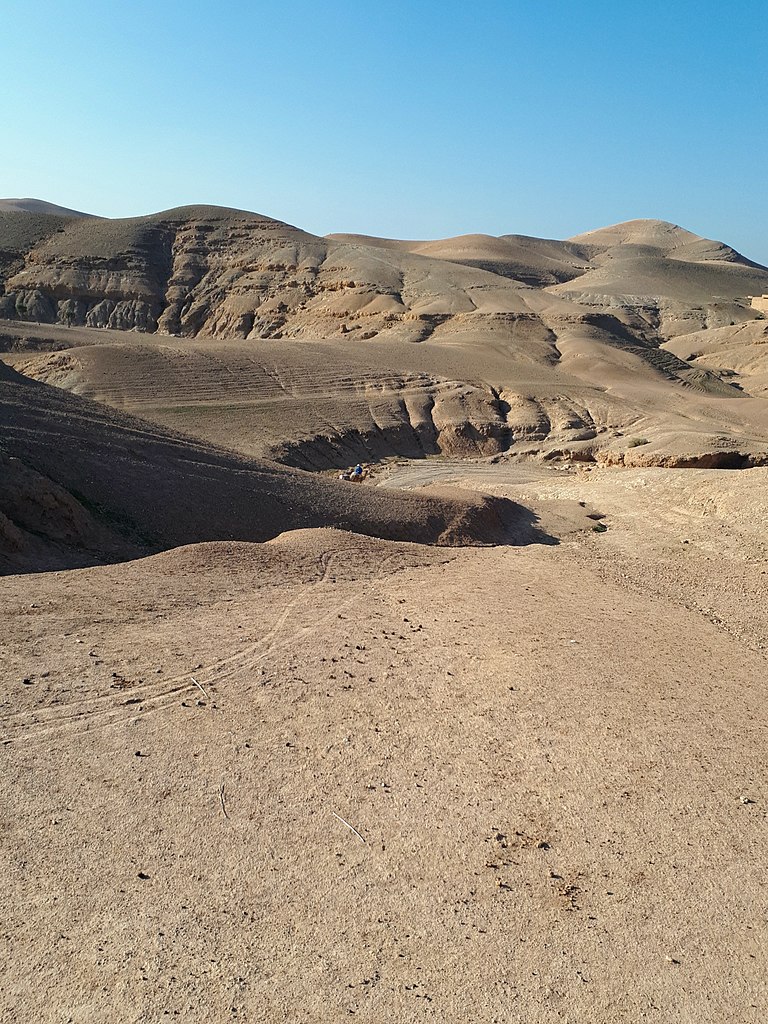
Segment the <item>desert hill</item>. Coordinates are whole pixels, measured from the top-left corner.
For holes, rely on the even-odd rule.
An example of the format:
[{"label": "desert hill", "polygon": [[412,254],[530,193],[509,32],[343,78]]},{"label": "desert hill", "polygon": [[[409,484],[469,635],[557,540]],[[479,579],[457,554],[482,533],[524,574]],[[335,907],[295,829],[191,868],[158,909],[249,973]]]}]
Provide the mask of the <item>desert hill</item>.
[{"label": "desert hill", "polygon": [[521,235],[494,236],[475,234],[433,241],[400,241],[361,235],[332,234],[327,237],[340,242],[355,243],[437,258],[489,271],[534,287],[543,287],[577,277],[589,268],[589,248],[564,241],[542,239]]},{"label": "desert hill", "polygon": [[[334,234],[327,236],[336,241],[354,242],[392,250],[424,255],[489,270],[537,287],[545,287],[577,279],[602,266],[606,260],[615,258],[656,260],[666,258],[689,264],[704,263],[731,263],[741,268],[741,276],[732,277],[731,283],[740,282],[745,286],[765,280],[768,269],[748,259],[726,244],[704,238],[669,222],[651,219],[630,221],[584,233],[566,240],[541,239],[529,236],[511,234],[499,236],[467,235],[435,241],[407,241],[378,238],[373,236]],[[663,281],[658,281],[658,297],[666,296]],[[730,295],[727,276],[719,287]],[[743,271],[756,271],[753,277]]]},{"label": "desert hill", "polygon": [[704,238],[668,222],[652,220],[632,221],[585,233],[570,239],[571,243],[589,247],[592,252],[590,267],[577,281],[559,284],[554,290],[562,294],[570,294],[581,301],[592,301],[594,296],[620,298],[627,302],[663,300],[695,305],[732,300],[759,292],[767,272],[764,267],[748,259],[726,244]]},{"label": "desert hill", "polygon": [[[120,333],[48,328],[16,340],[31,345],[61,345],[72,332],[74,347],[53,351],[16,350],[3,356],[24,374],[252,457],[266,458],[307,469],[338,467],[393,455],[418,458],[429,455],[579,458],[584,461],[667,460],[667,465],[703,457],[710,466],[727,452],[739,451],[760,462],[768,446],[768,410],[759,396],[737,388],[703,366],[693,366],[669,352],[625,340],[622,349],[607,341],[604,327],[584,324],[561,334],[559,358],[551,364],[514,352],[500,329],[494,346],[468,343],[446,346],[383,342],[361,346],[344,340],[319,342],[278,340],[254,347],[253,343],[152,338],[124,342]],[[634,438],[644,438],[643,448],[633,448]],[[730,380],[752,380],[744,374]]]},{"label": "desert hill", "polygon": [[[726,247],[660,221],[629,222],[563,242],[514,236],[471,236],[434,242],[400,242],[354,236],[317,237],[273,219],[242,211],[203,206],[182,208],[128,220],[72,219],[62,223],[52,217],[46,237],[21,239],[17,224],[0,225],[0,249],[6,253],[0,317],[37,322],[231,338],[351,336],[365,339],[382,333],[411,341],[426,341],[448,322],[466,320],[482,335],[488,318],[534,318],[544,313],[579,313],[557,298],[557,293],[675,299],[706,307],[717,301],[733,303],[768,287],[768,272]],[[747,319],[745,300],[740,319]]]},{"label": "desert hill", "polygon": [[596,254],[610,252],[622,246],[646,247],[673,258],[691,262],[718,261],[733,262],[749,268],[763,271],[767,268],[750,260],[725,243],[707,239],[670,222],[651,219],[629,221],[583,233],[569,239],[570,243],[588,247]]},{"label": "desert hill", "polygon": [[74,210],[41,200],[29,198],[22,199],[0,199],[0,212],[21,212],[65,217],[88,218],[94,215]]},{"label": "desert hill", "polygon": [[52,227],[47,237],[25,250],[15,245],[19,263],[6,275],[0,317],[46,323],[238,338],[324,336],[356,331],[367,337],[388,325],[410,340],[423,340],[440,320],[459,312],[530,313],[519,287],[487,274],[440,264],[440,280],[430,281],[429,265],[409,254],[394,253],[386,260],[372,247],[329,242],[278,221],[247,212],[208,207],[187,207],[146,217],[123,220],[82,220]]},{"label": "desert hill", "polygon": [[339,235],[320,238],[285,223],[245,211],[197,205],[128,220],[70,219],[23,212],[0,214],[0,350],[24,373],[252,456],[274,458],[302,468],[322,468],[390,454],[525,455],[623,459],[628,443],[645,442],[643,457],[670,465],[736,451],[759,463],[768,449],[768,416],[763,398],[765,356],[755,326],[748,354],[732,367],[715,359],[690,363],[679,339],[714,329],[728,333],[762,321],[747,296],[768,290],[768,272],[722,244],[661,221],[632,221],[562,241],[515,235],[473,235],[427,243]]},{"label": "desert hill", "polygon": [[512,526],[522,538],[525,514],[506,503],[466,495],[389,495],[375,489],[336,482],[214,448],[22,376],[0,363],[0,569],[14,571],[111,561],[205,540],[266,540],[288,529],[333,526],[381,537],[442,544],[495,542],[513,539]]}]

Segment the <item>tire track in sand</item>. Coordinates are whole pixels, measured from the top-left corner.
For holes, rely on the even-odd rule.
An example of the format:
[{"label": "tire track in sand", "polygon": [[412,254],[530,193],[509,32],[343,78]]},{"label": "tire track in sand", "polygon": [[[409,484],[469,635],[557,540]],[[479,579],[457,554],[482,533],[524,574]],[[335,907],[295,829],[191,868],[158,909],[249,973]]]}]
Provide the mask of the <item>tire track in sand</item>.
[{"label": "tire track in sand", "polygon": [[[0,723],[0,744],[41,743],[71,734],[116,726],[139,716],[160,713],[179,705],[180,696],[200,693],[201,686],[213,700],[219,684],[238,674],[252,669],[271,654],[291,645],[317,631],[350,604],[360,600],[361,592],[358,588],[349,596],[326,607],[320,618],[312,615],[319,607],[318,592],[326,588],[336,560],[356,550],[349,548],[320,554],[318,561],[321,571],[320,577],[300,590],[285,606],[264,635],[243,649],[216,660],[200,672],[193,670],[168,678],[141,684],[123,692],[82,698],[74,702],[6,716]],[[375,576],[362,584],[363,591],[409,567],[393,554],[383,559]],[[311,622],[286,628],[292,617],[300,609],[310,614]]]}]

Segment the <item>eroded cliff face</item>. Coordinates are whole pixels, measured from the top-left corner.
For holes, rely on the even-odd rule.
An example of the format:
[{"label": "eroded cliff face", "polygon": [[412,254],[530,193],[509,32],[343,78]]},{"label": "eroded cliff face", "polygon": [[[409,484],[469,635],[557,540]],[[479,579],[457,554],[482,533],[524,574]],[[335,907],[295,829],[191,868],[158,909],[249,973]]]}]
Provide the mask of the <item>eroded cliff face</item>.
[{"label": "eroded cliff face", "polygon": [[0,211],[0,317],[72,325],[162,332],[184,336],[249,337],[301,336],[311,329],[316,337],[355,331],[368,335],[398,325],[401,334],[421,341],[440,325],[460,314],[508,315],[540,311],[544,292],[550,304],[581,304],[588,308],[625,308],[656,330],[662,325],[678,333],[744,316],[744,296],[768,287],[768,272],[721,243],[703,239],[673,225],[655,221],[629,222],[566,241],[506,236],[468,236],[423,244],[345,235],[320,238],[274,219],[247,212],[207,206],[189,206],[145,217],[118,220]]},{"label": "eroded cliff face", "polygon": [[144,218],[118,221],[41,218],[43,236],[6,241],[0,317],[44,323],[163,333],[187,337],[202,335],[221,338],[323,337],[350,334],[367,339],[385,330],[402,339],[422,341],[456,314],[530,314],[517,282],[500,281],[486,272],[440,264],[440,278],[431,282],[429,258],[391,252],[383,259],[380,251],[357,245],[323,240],[277,221],[236,211],[192,207]]},{"label": "eroded cliff face", "polygon": [[0,211],[0,319],[167,334],[176,336],[251,339],[347,337],[359,341],[384,336],[391,341],[462,340],[471,334],[496,335],[512,342],[534,338],[551,347],[555,339],[547,336],[551,315],[591,318],[607,313],[623,322],[623,333],[653,335],[657,342],[696,330],[727,325],[756,316],[742,296],[768,286],[768,272],[726,247],[660,222],[633,222],[590,234],[588,241],[560,242],[516,236],[473,236],[433,243],[402,243],[351,235],[320,238],[269,217],[216,207],[192,206],[134,219],[110,220]]},{"label": "eroded cliff face", "polygon": [[61,225],[24,251],[19,251],[6,279],[0,301],[1,317],[73,326],[104,327],[125,330],[194,334],[207,322],[212,298],[221,299],[242,274],[244,253],[254,254],[254,249],[273,249],[273,231],[285,227],[265,218],[194,209],[182,212],[120,221],[71,221]]},{"label": "eroded cliff face", "polygon": [[[563,453],[564,457],[586,456],[629,430],[648,432],[655,424],[701,422],[710,433],[721,420],[753,446],[764,443],[762,421],[752,407],[724,415],[709,402],[763,394],[762,360],[754,357],[752,333],[737,364],[692,358],[703,348],[699,337],[751,325],[758,315],[741,296],[768,288],[768,272],[728,248],[661,222],[632,222],[566,242],[509,236],[469,236],[424,244],[344,235],[320,238],[265,216],[213,207],[187,207],[133,220],[108,220],[0,212],[0,319],[63,327],[72,339],[86,327],[133,333],[131,353],[106,353],[98,366],[83,350],[20,367],[28,374],[241,450],[311,469],[387,455],[493,456],[509,452]],[[418,373],[410,354],[416,349],[441,353]],[[154,356],[139,345],[136,335],[153,335]],[[93,339],[61,341],[56,346],[93,345]],[[309,353],[309,342],[328,343],[324,353]],[[288,349],[305,353],[294,368]],[[732,363],[727,336],[719,347]],[[219,341],[229,346],[227,353],[212,352]]]}]

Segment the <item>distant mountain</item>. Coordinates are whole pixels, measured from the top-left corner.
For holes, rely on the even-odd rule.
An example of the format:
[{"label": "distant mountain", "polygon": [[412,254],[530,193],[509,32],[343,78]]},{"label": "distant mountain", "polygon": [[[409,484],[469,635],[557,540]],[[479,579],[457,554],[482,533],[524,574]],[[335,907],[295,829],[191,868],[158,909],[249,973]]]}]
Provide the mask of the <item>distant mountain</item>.
[{"label": "distant mountain", "polygon": [[66,208],[41,200],[29,198],[22,199],[0,199],[0,212],[20,212],[52,215],[62,217],[85,218],[93,217],[94,215]]},{"label": "distant mountain", "polygon": [[[570,290],[566,283],[582,278],[591,282],[590,273],[602,267],[607,261],[617,259],[626,264],[630,279],[634,270],[640,270],[639,278],[647,290],[648,268],[662,260],[675,260],[679,263],[696,264],[728,263],[768,274],[766,268],[748,259],[726,244],[704,238],[676,225],[661,220],[634,220],[588,232],[562,241],[515,234],[496,236],[472,234],[431,241],[397,240],[350,234],[331,234],[326,238],[338,242],[361,244],[389,250],[426,256],[485,270],[540,289],[562,284],[562,293]],[[655,297],[678,297],[681,291],[676,280],[671,283],[666,268],[657,266],[656,280],[649,293]],[[720,296],[739,294],[738,290],[747,279],[742,276],[728,281],[727,274],[710,281],[712,294]],[[621,293],[635,293],[630,280],[621,286]],[[677,278],[686,272],[679,266],[672,269]],[[691,281],[694,291],[701,292],[696,282]],[[685,302],[685,283],[682,281],[682,297]]]},{"label": "distant mountain", "polygon": [[[436,241],[406,241],[337,234],[323,238],[264,215],[212,206],[186,206],[143,217],[110,219],[18,211],[0,212],[0,343],[12,351],[48,349],[24,360],[23,373],[153,417],[211,441],[305,467],[348,465],[368,454],[446,453],[491,455],[519,451],[576,452],[582,458],[624,457],[622,436],[659,442],[658,458],[717,460],[734,450],[763,458],[768,443],[763,318],[748,297],[768,292],[768,271],[726,246],[664,221],[639,219],[559,241],[520,235],[470,235]],[[699,335],[721,329],[716,356]],[[637,447],[649,459],[650,444]]]},{"label": "distant mountain", "polygon": [[451,322],[459,331],[498,329],[504,318],[537,318],[543,309],[564,304],[665,306],[701,307],[700,321],[713,325],[711,304],[741,302],[745,313],[727,311],[727,321],[746,318],[747,296],[768,291],[768,271],[728,248],[661,221],[634,221],[563,241],[508,235],[497,238],[480,234],[430,242],[406,242],[340,235],[321,238],[271,218],[244,211],[192,205],[139,218],[107,219],[22,212],[0,213],[0,319],[221,338],[339,337],[370,339],[385,332],[388,340],[425,341]]}]

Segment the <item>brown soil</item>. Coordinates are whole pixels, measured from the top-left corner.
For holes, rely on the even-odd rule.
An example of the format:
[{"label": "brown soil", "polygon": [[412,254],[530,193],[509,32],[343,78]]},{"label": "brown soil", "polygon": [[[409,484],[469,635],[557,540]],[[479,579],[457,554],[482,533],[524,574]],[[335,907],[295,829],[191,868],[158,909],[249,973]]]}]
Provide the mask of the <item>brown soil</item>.
[{"label": "brown soil", "polygon": [[545,471],[432,463],[432,480],[480,486],[529,502],[560,546],[449,550],[381,542],[335,531],[298,531],[262,545],[208,542],[129,563],[1,580],[7,966],[0,1001],[7,1020],[287,1020],[596,1021],[763,1021],[768,1010],[763,892],[766,728],[764,701],[768,628],[764,612],[765,548],[757,520],[767,472]]}]

